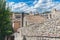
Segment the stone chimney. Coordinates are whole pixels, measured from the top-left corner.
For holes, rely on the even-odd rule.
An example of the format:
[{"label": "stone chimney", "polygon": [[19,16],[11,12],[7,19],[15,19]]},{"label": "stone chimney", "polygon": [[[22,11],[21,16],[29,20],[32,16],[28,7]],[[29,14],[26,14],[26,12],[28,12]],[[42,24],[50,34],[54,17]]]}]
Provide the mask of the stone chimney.
[{"label": "stone chimney", "polygon": [[56,11],[56,9],[52,9],[52,13],[55,13]]},{"label": "stone chimney", "polygon": [[57,10],[56,9],[52,9],[51,13],[52,17],[52,18],[56,17],[56,12]]},{"label": "stone chimney", "polygon": [[48,19],[51,19],[51,14],[48,14]]},{"label": "stone chimney", "polygon": [[34,15],[39,15],[39,12],[37,10]]},{"label": "stone chimney", "polygon": [[34,14],[31,10],[29,14],[30,15],[34,15]]}]

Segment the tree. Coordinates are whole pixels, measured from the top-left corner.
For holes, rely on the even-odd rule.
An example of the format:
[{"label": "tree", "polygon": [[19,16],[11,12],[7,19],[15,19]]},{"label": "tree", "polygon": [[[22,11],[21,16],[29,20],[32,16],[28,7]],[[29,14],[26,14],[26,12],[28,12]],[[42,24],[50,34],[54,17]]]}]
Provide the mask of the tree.
[{"label": "tree", "polygon": [[6,1],[4,0],[0,0],[0,40],[4,40],[5,36],[8,36],[13,33],[12,25],[10,17],[11,12],[10,14],[9,6],[7,9],[6,6]]}]

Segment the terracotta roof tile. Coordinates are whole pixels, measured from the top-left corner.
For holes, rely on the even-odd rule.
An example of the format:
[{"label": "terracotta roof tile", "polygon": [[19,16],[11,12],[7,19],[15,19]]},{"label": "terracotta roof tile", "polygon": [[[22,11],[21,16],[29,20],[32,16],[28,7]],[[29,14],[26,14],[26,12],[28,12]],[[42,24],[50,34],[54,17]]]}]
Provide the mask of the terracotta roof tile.
[{"label": "terracotta roof tile", "polygon": [[25,19],[29,22],[34,23],[41,23],[45,21],[45,18],[40,16],[40,15],[35,16],[33,15],[29,15],[25,17],[27,18]]},{"label": "terracotta roof tile", "polygon": [[[42,24],[40,24],[38,26],[36,26],[37,24],[32,25],[30,27],[24,27],[24,28],[22,28],[22,33],[23,35],[27,35],[27,36],[48,36],[48,37],[60,37],[60,25],[57,24],[58,22],[57,21],[60,20],[60,19],[51,19],[46,21],[45,23]],[[59,24],[60,24],[60,23]],[[58,25],[58,26],[57,26]]]}]

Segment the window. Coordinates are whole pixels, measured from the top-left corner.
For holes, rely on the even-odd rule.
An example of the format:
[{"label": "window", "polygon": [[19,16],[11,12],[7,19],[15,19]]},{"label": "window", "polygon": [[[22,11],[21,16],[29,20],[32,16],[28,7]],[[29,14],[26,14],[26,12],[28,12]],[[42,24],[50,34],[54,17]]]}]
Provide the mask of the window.
[{"label": "window", "polygon": [[19,15],[15,15],[15,18],[21,18],[21,16]]}]

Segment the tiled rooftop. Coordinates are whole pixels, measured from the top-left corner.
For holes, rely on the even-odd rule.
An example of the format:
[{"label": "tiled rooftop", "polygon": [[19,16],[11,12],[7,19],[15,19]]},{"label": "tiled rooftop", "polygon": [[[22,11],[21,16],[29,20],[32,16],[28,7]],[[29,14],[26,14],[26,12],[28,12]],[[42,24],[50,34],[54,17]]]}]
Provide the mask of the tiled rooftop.
[{"label": "tiled rooftop", "polygon": [[22,33],[23,35],[32,36],[42,36],[55,37],[60,37],[60,22],[59,24],[60,20],[60,19],[52,19],[48,20],[42,24],[40,23],[41,24],[37,24],[37,23],[28,27],[23,27],[22,29]]},{"label": "tiled rooftop", "polygon": [[45,18],[40,16],[41,15],[29,15],[25,17],[28,22],[33,23],[41,23],[45,21]]}]

